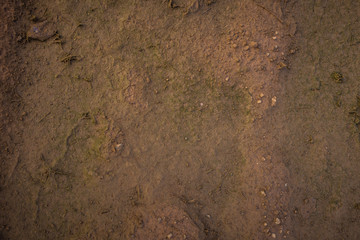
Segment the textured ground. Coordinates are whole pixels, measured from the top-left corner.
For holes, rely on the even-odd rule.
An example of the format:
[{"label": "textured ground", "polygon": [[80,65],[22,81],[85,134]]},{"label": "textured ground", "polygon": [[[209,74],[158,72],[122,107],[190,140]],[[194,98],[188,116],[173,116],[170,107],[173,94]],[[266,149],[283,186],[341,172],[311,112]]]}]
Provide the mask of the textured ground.
[{"label": "textured ground", "polygon": [[6,1],[0,10],[4,20],[1,24],[1,108],[0,239],[336,239],[360,239],[360,204],[360,144],[359,27],[360,5],[354,1],[257,1],[203,0],[199,1],[123,0],[50,1],[32,0],[25,5],[18,1]]}]

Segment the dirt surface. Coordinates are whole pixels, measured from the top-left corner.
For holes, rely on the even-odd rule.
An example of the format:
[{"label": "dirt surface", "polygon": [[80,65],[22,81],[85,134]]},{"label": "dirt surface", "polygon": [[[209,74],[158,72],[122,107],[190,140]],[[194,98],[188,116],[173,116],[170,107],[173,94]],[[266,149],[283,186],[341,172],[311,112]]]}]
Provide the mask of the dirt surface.
[{"label": "dirt surface", "polygon": [[255,239],[360,239],[360,69],[360,32],[359,28],[360,4],[355,1],[302,1],[158,0],[117,1],[113,0],[49,1],[36,0],[23,2],[6,0],[1,9],[1,102],[0,239]]}]

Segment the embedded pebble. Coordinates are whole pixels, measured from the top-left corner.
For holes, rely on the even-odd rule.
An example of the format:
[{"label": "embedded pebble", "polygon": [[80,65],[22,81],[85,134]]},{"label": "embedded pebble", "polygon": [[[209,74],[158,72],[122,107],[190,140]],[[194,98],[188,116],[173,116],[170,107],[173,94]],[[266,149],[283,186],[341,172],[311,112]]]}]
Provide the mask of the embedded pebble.
[{"label": "embedded pebble", "polygon": [[35,39],[37,40],[44,41],[50,38],[56,34],[56,30],[55,25],[47,21],[43,21],[43,22],[36,23],[31,25],[29,30],[27,32],[27,37],[31,39]]},{"label": "embedded pebble", "polygon": [[276,234],[274,232],[273,234],[272,232],[271,237],[275,239],[276,238]]},{"label": "embedded pebble", "polygon": [[281,223],[280,219],[278,218],[275,219],[275,224],[278,225]]}]

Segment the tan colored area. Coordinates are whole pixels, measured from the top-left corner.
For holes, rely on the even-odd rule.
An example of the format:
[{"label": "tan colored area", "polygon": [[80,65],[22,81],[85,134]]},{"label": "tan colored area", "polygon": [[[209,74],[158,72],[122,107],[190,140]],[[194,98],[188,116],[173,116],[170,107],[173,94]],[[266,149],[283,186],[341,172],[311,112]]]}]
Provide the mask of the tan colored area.
[{"label": "tan colored area", "polygon": [[69,1],[61,0],[51,1],[33,0],[24,4],[19,1],[7,1],[0,10],[4,20],[1,24],[1,112],[0,239],[313,239],[359,239],[360,171],[359,127],[360,121],[359,55],[360,37],[358,18],[360,7],[355,1],[312,1],[148,0],[125,1],[103,0]]}]

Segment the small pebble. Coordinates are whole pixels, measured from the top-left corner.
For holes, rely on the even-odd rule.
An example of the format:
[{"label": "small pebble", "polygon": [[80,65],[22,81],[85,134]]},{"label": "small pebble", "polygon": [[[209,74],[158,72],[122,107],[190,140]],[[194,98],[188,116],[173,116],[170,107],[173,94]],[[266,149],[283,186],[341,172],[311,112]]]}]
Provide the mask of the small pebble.
[{"label": "small pebble", "polygon": [[245,51],[249,50],[250,47],[249,46],[245,46],[244,49]]},{"label": "small pebble", "polygon": [[276,40],[278,38],[275,36],[271,38],[274,40]]},{"label": "small pebble", "polygon": [[249,43],[250,47],[254,48],[258,48],[258,43],[254,41],[252,41]]},{"label": "small pebble", "polygon": [[257,102],[258,104],[262,103],[262,100],[259,99]]},{"label": "small pebble", "polygon": [[[265,191],[263,190],[260,191],[261,195],[265,197],[266,195]],[[265,215],[265,217],[266,217],[266,216]]]},{"label": "small pebble", "polygon": [[232,44],[233,49],[234,48],[237,48],[239,46],[236,44]]},{"label": "small pebble", "polygon": [[167,235],[167,238],[170,239],[172,238],[173,234],[171,233]]},{"label": "small pebble", "polygon": [[210,215],[206,215],[206,217],[210,219],[212,217]]},{"label": "small pebble", "polygon": [[121,144],[116,144],[115,146],[115,150],[118,152],[122,150],[123,146],[123,144],[119,143]]},{"label": "small pebble", "polygon": [[279,218],[275,218],[275,224],[278,225],[281,223],[280,219]]},{"label": "small pebble", "polygon": [[275,239],[276,238],[276,234],[274,232],[273,234],[272,232],[271,237]]},{"label": "small pebble", "polygon": [[259,97],[260,95],[260,98],[264,97],[264,94],[262,93],[260,93]]},{"label": "small pebble", "polygon": [[289,67],[283,62],[280,62],[277,66],[277,67],[279,70],[285,68]]},{"label": "small pebble", "polygon": [[272,99],[272,101],[271,106],[275,106],[277,101],[277,97],[275,95]]}]

